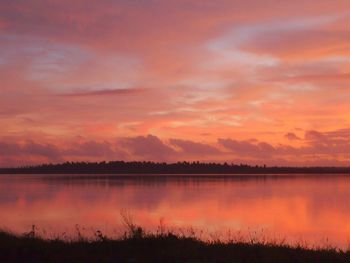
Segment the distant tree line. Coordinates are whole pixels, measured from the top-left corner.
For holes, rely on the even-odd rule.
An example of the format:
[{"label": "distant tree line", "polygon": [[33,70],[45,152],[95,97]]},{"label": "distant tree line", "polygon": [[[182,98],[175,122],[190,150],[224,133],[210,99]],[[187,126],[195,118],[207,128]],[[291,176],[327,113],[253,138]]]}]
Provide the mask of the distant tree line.
[{"label": "distant tree line", "polygon": [[185,161],[173,163],[157,162],[151,162],[147,161],[139,162],[112,161],[108,162],[102,161],[104,162],[67,162],[59,164],[45,164],[34,166],[26,166],[15,168],[0,168],[0,173],[5,174],[18,174],[22,173],[29,174],[264,174],[293,173],[324,173],[350,173],[350,167],[278,167],[257,166],[259,165],[253,166],[245,164],[222,163],[188,162]]}]

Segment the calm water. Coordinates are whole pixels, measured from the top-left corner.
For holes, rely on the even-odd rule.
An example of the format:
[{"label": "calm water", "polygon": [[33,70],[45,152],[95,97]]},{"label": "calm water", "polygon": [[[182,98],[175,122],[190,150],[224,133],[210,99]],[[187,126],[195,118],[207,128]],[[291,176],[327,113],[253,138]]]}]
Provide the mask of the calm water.
[{"label": "calm water", "polygon": [[347,248],[350,240],[350,176],[293,176],[255,177],[207,178],[172,178],[150,177],[146,179],[110,176],[15,175],[0,175],[0,228],[22,233],[29,230],[33,224],[39,227],[44,235],[50,235],[54,233],[74,233],[76,224],[84,227],[85,235],[92,235],[92,229],[99,229],[110,235],[118,234],[121,230],[121,222],[120,211],[126,211],[133,216],[135,222],[151,230],[156,229],[161,218],[168,228],[174,227],[202,229],[205,233],[227,234],[227,229],[234,233],[240,231],[241,235],[253,237],[284,238],[291,242],[304,241],[310,244],[325,245],[329,244]]}]

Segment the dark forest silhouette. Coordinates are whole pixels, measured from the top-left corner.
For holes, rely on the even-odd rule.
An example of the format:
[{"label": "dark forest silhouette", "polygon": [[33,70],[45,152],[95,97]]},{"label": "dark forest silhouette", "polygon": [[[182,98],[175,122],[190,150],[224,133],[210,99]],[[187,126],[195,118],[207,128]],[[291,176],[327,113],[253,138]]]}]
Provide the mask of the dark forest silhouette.
[{"label": "dark forest silhouette", "polygon": [[18,174],[22,173],[33,174],[257,174],[302,173],[319,174],[340,173],[350,173],[350,167],[277,167],[257,166],[259,165],[253,166],[245,164],[212,163],[196,162],[179,162],[175,163],[155,162],[137,162],[113,161],[107,162],[67,162],[59,164],[45,164],[34,166],[26,166],[15,168],[0,168],[0,173]]}]

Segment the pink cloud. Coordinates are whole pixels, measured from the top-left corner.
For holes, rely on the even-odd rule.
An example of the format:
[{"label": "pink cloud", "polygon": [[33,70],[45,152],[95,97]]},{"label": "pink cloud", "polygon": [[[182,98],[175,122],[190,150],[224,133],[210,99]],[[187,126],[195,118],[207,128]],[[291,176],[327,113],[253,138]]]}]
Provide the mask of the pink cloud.
[{"label": "pink cloud", "polygon": [[140,157],[144,159],[153,160],[159,160],[161,161],[168,160],[174,157],[177,153],[174,149],[167,145],[163,142],[157,137],[152,135],[145,136],[139,136],[137,137],[120,139],[119,144],[124,148],[128,149],[132,155],[139,158]]},{"label": "pink cloud", "polygon": [[116,138],[114,142],[102,141],[82,141],[65,144],[40,143],[29,141],[18,143],[16,141],[0,142],[0,165],[5,166],[9,165],[14,166],[52,162],[75,161],[145,160],[174,162],[178,161],[189,160],[244,163],[253,164],[282,165],[317,165],[321,166],[338,165],[350,165],[350,134],[348,129],[326,132],[306,131],[304,138],[288,140],[293,143],[297,141],[298,145],[279,144],[273,145],[267,142],[254,139],[249,140],[217,139],[218,144],[179,139],[162,140],[156,136],[152,135],[121,138]]},{"label": "pink cloud", "polygon": [[289,140],[292,141],[296,140],[300,140],[302,139],[298,137],[295,133],[290,132],[286,134],[285,133],[285,137]]},{"label": "pink cloud", "polygon": [[5,142],[0,142],[0,165],[5,166],[9,165],[14,166],[25,165],[36,164],[44,162],[59,162],[63,161],[59,148],[54,145],[50,144],[42,144],[30,141],[28,141],[23,144],[12,142],[7,143]]},{"label": "pink cloud", "polygon": [[86,158],[88,159],[92,157],[99,158],[100,160],[111,159],[125,159],[129,156],[123,151],[113,146],[113,144],[106,142],[87,141],[87,142],[78,143],[74,144],[69,148],[62,151],[62,154],[71,158],[80,157]]},{"label": "pink cloud", "polygon": [[269,158],[269,156],[275,153],[276,149],[271,145],[265,142],[251,143],[253,142],[247,141],[241,141],[230,139],[218,139],[218,143],[222,145],[233,152],[238,155],[254,157],[259,156],[263,158],[265,157]]},{"label": "pink cloud", "polygon": [[219,149],[213,146],[207,144],[191,141],[189,140],[171,139],[168,141],[173,145],[179,147],[184,156],[194,155],[198,158],[200,158],[203,156],[207,156],[209,155],[214,156],[222,153]]}]

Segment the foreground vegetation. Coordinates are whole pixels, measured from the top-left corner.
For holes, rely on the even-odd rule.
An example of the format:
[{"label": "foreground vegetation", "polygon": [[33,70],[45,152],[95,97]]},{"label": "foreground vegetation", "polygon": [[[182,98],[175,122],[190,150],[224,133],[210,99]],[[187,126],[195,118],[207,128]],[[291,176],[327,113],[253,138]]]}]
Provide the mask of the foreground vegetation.
[{"label": "foreground vegetation", "polygon": [[350,262],[350,252],[345,252],[334,248],[312,249],[300,245],[292,246],[281,243],[257,242],[241,242],[233,241],[225,242],[219,241],[205,242],[193,237],[189,237],[168,233],[144,234],[142,228],[134,227],[131,232],[118,239],[109,239],[100,232],[96,231],[96,238],[90,240],[82,238],[74,240],[50,239],[44,239],[37,237],[33,231],[23,235],[19,236],[6,232],[0,232],[0,262],[4,263],[17,262],[31,262],[35,263],[46,262],[129,262],[163,262],[195,263],[206,262],[322,262]]}]

